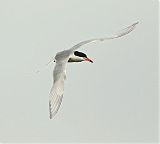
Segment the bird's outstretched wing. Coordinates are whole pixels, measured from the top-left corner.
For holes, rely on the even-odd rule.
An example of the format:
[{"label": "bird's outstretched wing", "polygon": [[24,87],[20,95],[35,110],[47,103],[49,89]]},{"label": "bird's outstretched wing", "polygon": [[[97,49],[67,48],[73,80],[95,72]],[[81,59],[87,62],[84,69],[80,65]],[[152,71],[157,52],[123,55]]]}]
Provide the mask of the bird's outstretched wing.
[{"label": "bird's outstretched wing", "polygon": [[137,22],[123,29],[117,33],[116,33],[111,36],[103,38],[97,38],[84,41],[81,42],[72,47],[70,50],[72,50],[72,51],[77,49],[82,46],[89,43],[94,42],[108,40],[118,38],[123,36],[129,33],[133,30],[134,30],[135,26],[139,23]]},{"label": "bird's outstretched wing", "polygon": [[66,65],[67,61],[59,61],[61,62],[57,62],[53,72],[53,75],[54,79],[52,88],[50,92],[49,103],[49,109],[50,119],[54,118],[53,117],[57,112],[61,104],[63,96],[64,90],[64,81],[66,77],[66,71],[65,73],[66,67]]}]

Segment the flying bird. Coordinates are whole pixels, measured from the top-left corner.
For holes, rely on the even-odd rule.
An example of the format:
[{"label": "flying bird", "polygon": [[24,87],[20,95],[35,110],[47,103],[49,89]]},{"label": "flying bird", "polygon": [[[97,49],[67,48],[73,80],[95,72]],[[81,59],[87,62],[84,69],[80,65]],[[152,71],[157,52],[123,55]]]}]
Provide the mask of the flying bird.
[{"label": "flying bird", "polygon": [[129,33],[133,30],[138,23],[138,22],[135,23],[123,29],[119,32],[114,34],[109,37],[101,38],[97,38],[84,41],[81,42],[75,45],[69,49],[57,53],[54,60],[56,63],[53,73],[53,85],[50,92],[49,101],[49,111],[50,119],[52,119],[58,111],[62,101],[64,90],[64,82],[66,78],[66,68],[68,61],[69,63],[74,62],[78,62],[87,61],[93,63],[93,61],[89,58],[88,58],[86,54],[81,52],[77,51],[77,49],[84,45],[92,42],[96,42],[100,41],[101,42],[107,40],[109,40],[121,37],[128,34]]}]

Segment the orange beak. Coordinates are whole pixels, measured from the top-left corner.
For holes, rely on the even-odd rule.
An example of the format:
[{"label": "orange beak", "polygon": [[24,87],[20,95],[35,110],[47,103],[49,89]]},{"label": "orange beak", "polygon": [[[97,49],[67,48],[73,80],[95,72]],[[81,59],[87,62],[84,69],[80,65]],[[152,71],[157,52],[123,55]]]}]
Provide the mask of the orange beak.
[{"label": "orange beak", "polygon": [[88,61],[92,63],[94,62],[89,58],[84,58],[85,61]]}]

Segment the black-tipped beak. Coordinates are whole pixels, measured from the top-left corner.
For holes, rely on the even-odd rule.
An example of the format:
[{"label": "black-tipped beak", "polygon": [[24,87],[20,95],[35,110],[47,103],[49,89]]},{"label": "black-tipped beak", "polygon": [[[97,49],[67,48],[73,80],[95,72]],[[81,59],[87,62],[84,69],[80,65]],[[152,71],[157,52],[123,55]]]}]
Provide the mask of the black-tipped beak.
[{"label": "black-tipped beak", "polygon": [[89,62],[93,63],[93,61],[91,59]]},{"label": "black-tipped beak", "polygon": [[88,61],[92,63],[94,62],[89,58],[86,58],[83,60]]}]

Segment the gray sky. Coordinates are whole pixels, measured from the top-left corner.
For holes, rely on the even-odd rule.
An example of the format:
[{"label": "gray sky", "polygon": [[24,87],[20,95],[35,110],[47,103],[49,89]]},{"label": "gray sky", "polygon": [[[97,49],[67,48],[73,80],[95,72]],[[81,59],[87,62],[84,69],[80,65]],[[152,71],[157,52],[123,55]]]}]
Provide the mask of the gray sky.
[{"label": "gray sky", "polygon": [[[0,47],[1,51],[0,56],[1,73],[0,78],[0,142],[156,142],[158,138],[158,39],[158,5],[156,1],[150,0],[80,0],[78,1],[72,0],[0,0]],[[102,37],[113,33],[137,21],[140,22],[136,29],[128,35],[122,38],[106,42],[90,44],[85,46],[80,49],[93,59],[94,64],[87,63],[69,64],[67,70],[67,79],[65,83],[65,91],[63,101],[59,111],[53,120],[49,120],[48,104],[49,92],[52,85],[52,72],[54,64],[47,67],[44,66],[57,52],[69,48],[78,42],[92,38]],[[35,70],[43,69],[39,74],[35,74]]]}]

